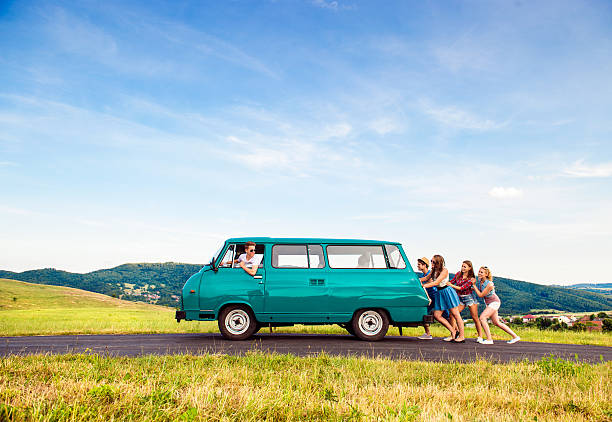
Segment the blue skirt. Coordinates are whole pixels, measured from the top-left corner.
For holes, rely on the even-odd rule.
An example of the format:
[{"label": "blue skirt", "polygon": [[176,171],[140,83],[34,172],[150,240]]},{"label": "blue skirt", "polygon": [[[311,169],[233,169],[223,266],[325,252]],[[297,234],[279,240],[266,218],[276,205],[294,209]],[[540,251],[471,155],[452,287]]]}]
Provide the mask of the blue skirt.
[{"label": "blue skirt", "polygon": [[438,289],[434,310],[448,310],[457,307],[461,303],[457,294],[452,287],[447,287],[442,290]]}]

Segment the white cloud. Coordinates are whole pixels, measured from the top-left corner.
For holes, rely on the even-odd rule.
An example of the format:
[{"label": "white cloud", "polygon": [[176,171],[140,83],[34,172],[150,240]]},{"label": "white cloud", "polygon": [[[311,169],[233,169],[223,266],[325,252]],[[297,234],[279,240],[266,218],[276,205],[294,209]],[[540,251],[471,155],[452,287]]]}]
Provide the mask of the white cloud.
[{"label": "white cloud", "polygon": [[579,160],[569,167],[564,170],[564,174],[570,177],[581,178],[603,178],[612,177],[612,163],[604,163],[596,165],[590,165],[584,164],[584,160]]},{"label": "white cloud", "polygon": [[332,125],[326,126],[323,135],[326,138],[342,138],[347,136],[351,133],[352,129],[352,125],[345,123],[340,123]]},{"label": "white cloud", "polygon": [[248,142],[241,139],[237,137],[233,136],[229,136],[225,139],[229,142],[234,144],[243,145],[248,145]]},{"label": "white cloud", "polygon": [[390,118],[384,117],[371,121],[368,125],[368,127],[375,132],[381,135],[384,135],[395,132],[398,132],[402,130],[402,125],[397,121]]},{"label": "white cloud", "polygon": [[318,7],[323,8],[329,9],[336,10],[338,9],[339,5],[337,1],[317,0],[312,0],[312,4]]},{"label": "white cloud", "polygon": [[488,193],[490,197],[501,199],[508,199],[521,197],[523,194],[523,190],[513,187],[493,187]]},{"label": "white cloud", "polygon": [[454,106],[442,107],[438,107],[425,103],[424,104],[424,112],[438,122],[446,126],[461,129],[484,131],[499,129],[506,125],[506,123],[500,123],[489,119],[483,118],[472,113]]}]

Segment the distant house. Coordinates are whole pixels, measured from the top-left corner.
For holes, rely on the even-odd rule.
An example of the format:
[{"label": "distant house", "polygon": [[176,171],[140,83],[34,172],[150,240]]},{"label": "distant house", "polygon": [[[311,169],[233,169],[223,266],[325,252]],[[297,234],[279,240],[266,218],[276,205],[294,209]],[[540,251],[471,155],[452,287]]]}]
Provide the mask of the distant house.
[{"label": "distant house", "polygon": [[579,322],[585,324],[588,331],[602,331],[603,319],[599,318],[595,318],[591,320],[589,315],[586,315],[579,319]]},{"label": "distant house", "polygon": [[562,315],[560,316],[554,316],[553,319],[557,321],[562,322],[566,324],[571,327],[573,324],[573,322],[571,318],[567,316]]},{"label": "distant house", "polygon": [[523,324],[524,323],[534,322],[536,319],[536,317],[530,314],[528,314],[522,317]]}]

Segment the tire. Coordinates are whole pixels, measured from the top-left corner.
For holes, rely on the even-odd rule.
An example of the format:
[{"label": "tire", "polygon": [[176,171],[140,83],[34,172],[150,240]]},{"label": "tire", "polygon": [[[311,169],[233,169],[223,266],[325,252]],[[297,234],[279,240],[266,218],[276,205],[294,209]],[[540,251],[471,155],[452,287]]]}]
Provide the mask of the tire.
[{"label": "tire", "polygon": [[356,312],[352,320],[352,328],[354,332],[354,335],[363,340],[370,341],[378,341],[384,338],[388,330],[389,324],[389,320],[387,315],[384,311],[377,309],[364,309]]},{"label": "tire", "polygon": [[257,322],[251,309],[244,305],[231,305],[224,308],[219,315],[218,322],[219,330],[224,337],[229,340],[243,340],[247,339],[253,335],[257,328]]}]

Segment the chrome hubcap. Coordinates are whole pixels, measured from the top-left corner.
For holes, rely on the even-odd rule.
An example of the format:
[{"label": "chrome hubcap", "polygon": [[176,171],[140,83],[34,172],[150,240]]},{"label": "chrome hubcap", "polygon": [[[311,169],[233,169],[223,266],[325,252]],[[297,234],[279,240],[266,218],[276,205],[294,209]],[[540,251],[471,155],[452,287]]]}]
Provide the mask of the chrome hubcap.
[{"label": "chrome hubcap", "polygon": [[250,325],[250,319],[248,313],[241,309],[235,309],[228,313],[225,319],[225,327],[230,333],[234,335],[238,335],[242,334],[247,331]]},{"label": "chrome hubcap", "polygon": [[373,336],[377,334],[382,330],[383,324],[383,320],[381,316],[378,312],[374,311],[365,311],[359,318],[359,326],[364,335]]}]

